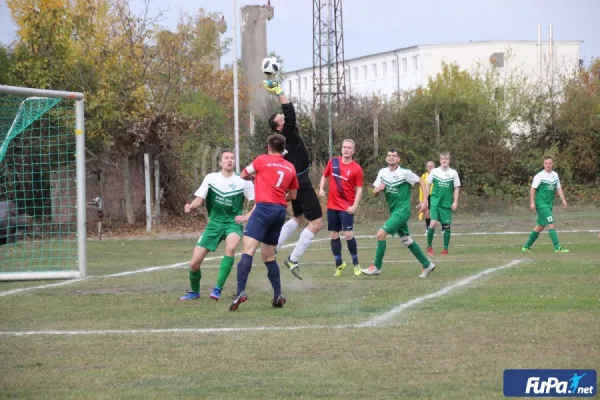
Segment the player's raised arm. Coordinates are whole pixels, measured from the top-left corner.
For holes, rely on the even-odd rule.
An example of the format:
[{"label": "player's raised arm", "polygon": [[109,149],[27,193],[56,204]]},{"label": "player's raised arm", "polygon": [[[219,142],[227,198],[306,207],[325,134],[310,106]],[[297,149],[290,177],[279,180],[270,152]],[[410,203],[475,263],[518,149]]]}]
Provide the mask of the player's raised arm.
[{"label": "player's raised arm", "polygon": [[293,130],[296,126],[296,118],[295,109],[293,105],[286,97],[283,93],[279,96],[280,104],[282,105],[282,109],[285,119],[284,123],[284,127],[287,126]]},{"label": "player's raised arm", "polygon": [[[296,129],[296,115],[294,105],[287,99],[279,82],[267,80],[264,84],[265,89],[271,93],[276,94],[282,107],[283,117],[283,127],[280,132],[285,136],[295,133]],[[274,120],[281,117],[275,115],[270,118],[274,121],[269,123],[270,125],[280,123]]]}]

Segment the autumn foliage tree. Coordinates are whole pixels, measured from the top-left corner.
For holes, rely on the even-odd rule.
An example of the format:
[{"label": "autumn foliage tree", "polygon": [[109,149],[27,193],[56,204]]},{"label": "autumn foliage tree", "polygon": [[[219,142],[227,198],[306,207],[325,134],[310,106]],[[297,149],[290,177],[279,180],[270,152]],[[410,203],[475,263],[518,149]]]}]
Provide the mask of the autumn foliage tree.
[{"label": "autumn foliage tree", "polygon": [[[207,14],[200,10],[196,16],[183,15],[174,33],[159,26],[160,12],[154,17],[150,17],[148,0],[140,13],[133,12],[127,0],[7,0],[8,5],[18,28],[19,42],[10,53],[10,63],[5,72],[9,84],[42,88],[81,91],[86,94],[86,118],[87,146],[90,157],[103,162],[111,155],[118,158],[124,178],[125,213],[130,224],[134,219],[130,190],[130,160],[145,150],[159,154],[178,135],[208,141],[232,137],[233,92],[231,87],[232,75],[231,69],[219,69],[218,57],[227,51],[228,41],[221,44],[219,38],[224,22],[220,14]],[[162,127],[160,131],[172,131],[172,135],[154,135],[157,126]],[[240,102],[243,106],[246,96],[242,87]],[[217,121],[213,115],[223,116]],[[166,163],[166,169],[174,163]],[[203,123],[194,122],[204,118]]]}]

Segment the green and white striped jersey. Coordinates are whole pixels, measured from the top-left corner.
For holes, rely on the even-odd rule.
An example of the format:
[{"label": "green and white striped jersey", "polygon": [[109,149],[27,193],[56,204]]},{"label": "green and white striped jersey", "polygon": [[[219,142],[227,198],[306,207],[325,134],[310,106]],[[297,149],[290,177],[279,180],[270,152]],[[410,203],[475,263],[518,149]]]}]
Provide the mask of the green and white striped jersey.
[{"label": "green and white striped jersey", "polygon": [[385,184],[385,196],[389,207],[390,213],[411,211],[410,205],[412,186],[416,183],[420,181],[420,178],[410,170],[399,167],[392,171],[388,167],[382,168],[379,172],[373,186],[378,187],[381,183]]},{"label": "green and white striped jersey", "polygon": [[431,193],[431,202],[430,206],[432,206],[447,208],[451,208],[454,200],[453,194],[456,187],[460,187],[461,183],[457,171],[449,167],[445,169],[441,167],[438,167],[433,169],[427,178],[427,183],[433,183],[433,189]]},{"label": "green and white striped jersey", "polygon": [[561,188],[559,177],[555,171],[547,172],[543,170],[535,174],[531,187],[536,189],[535,204],[537,208],[553,208],[555,193],[557,189]]},{"label": "green and white striped jersey", "polygon": [[199,188],[195,193],[195,196],[204,198],[209,215],[210,220],[227,223],[234,221],[235,217],[243,214],[243,209],[244,197],[250,201],[254,201],[254,186],[252,182],[241,179],[238,175],[234,174],[230,177],[225,177],[219,172],[207,174]]}]

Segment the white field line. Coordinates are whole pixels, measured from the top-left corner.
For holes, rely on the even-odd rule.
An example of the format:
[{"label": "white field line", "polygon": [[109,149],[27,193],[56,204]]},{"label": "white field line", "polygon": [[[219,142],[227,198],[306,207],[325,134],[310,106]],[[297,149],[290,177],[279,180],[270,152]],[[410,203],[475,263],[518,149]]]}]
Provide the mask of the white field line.
[{"label": "white field line", "polygon": [[171,333],[198,333],[202,334],[221,333],[239,333],[244,332],[275,331],[317,329],[337,329],[358,328],[358,325],[301,325],[299,326],[269,326],[247,327],[208,328],[182,328],[160,329],[109,330],[86,330],[64,331],[58,330],[36,331],[16,331],[14,332],[0,331],[0,336],[20,336],[43,335],[69,336],[80,335],[106,335],[115,334],[119,335],[128,334],[137,334],[156,333],[160,334]]},{"label": "white field line", "polygon": [[[94,276],[89,276],[85,279],[76,279],[58,283],[14,289],[0,292],[0,297],[6,296],[29,291],[73,284],[95,278],[107,278],[118,277],[142,273],[178,268],[187,264],[188,260],[168,265],[152,267],[106,275]],[[492,235],[524,235],[531,232],[505,231],[507,232],[486,232],[464,233],[453,233],[452,236],[469,236]],[[560,233],[593,233],[600,232],[600,230],[565,230],[556,232]],[[205,258],[205,261],[220,260],[223,255]],[[355,238],[376,238],[376,235],[356,235]],[[321,238],[313,240],[313,242],[320,242],[330,240],[330,238]],[[282,246],[284,248],[296,246],[296,242]],[[236,253],[235,256],[240,256],[242,253]]]},{"label": "white field line", "polygon": [[[432,258],[430,259],[436,263],[439,261],[443,261],[443,263],[452,262],[487,262],[502,261],[506,260],[506,257],[502,258],[490,258],[468,259],[437,258]],[[422,268],[417,260],[413,258],[412,260],[389,260],[391,261],[384,260],[384,264],[413,264],[418,266],[419,272]],[[331,261],[312,261],[309,265],[303,266],[304,268],[309,267],[313,265],[330,265],[333,271],[335,264],[333,257]],[[213,269],[219,268],[219,265],[214,264],[212,265],[203,265],[202,268]],[[413,257],[409,256],[411,258]]]},{"label": "white field line", "polygon": [[[188,264],[189,260],[184,262],[180,262],[168,265],[145,268],[131,271],[127,271],[113,274],[93,276],[89,276],[85,279],[76,279],[57,283],[21,288],[0,292],[0,297],[33,290],[49,288],[51,287],[68,285],[91,279],[100,278],[109,278],[126,276],[136,274],[171,269],[179,268]],[[204,261],[208,261],[219,260],[223,258],[223,254],[219,256],[214,256],[205,258]],[[296,242],[282,246],[284,248],[295,246]],[[324,241],[330,239],[317,239],[312,242]],[[233,256],[240,256],[242,253],[237,253]]]},{"label": "white field line", "polygon": [[376,327],[386,322],[407,310],[426,301],[446,295],[455,290],[470,284],[479,278],[497,271],[513,267],[524,261],[522,260],[514,260],[506,264],[498,267],[488,269],[444,287],[436,292],[423,296],[418,297],[407,302],[402,303],[396,306],[392,309],[384,313],[358,324],[338,325],[312,325],[278,326],[239,327],[217,328],[187,328],[153,329],[115,330],[73,330],[69,331],[53,330],[29,331],[0,331],[0,336],[24,336],[41,335],[72,336],[77,335],[146,334],[157,333],[161,334],[170,333],[198,333],[202,334],[221,333],[233,333],[267,331],[294,331],[312,329],[342,329]]},{"label": "white field line", "polygon": [[[514,247],[517,245],[514,243],[478,243],[476,244],[451,244],[449,248],[475,247],[479,248],[482,247]],[[594,243],[597,239],[593,241],[581,242],[565,242],[561,241],[561,245],[571,245],[590,244]],[[325,251],[331,252],[331,248],[327,246],[328,247],[318,247],[314,246],[316,247],[311,247],[311,251]],[[373,250],[378,248],[375,246],[358,246],[357,249],[360,250]],[[536,243],[536,248],[540,246],[552,246],[552,242],[546,243]],[[311,264],[315,264],[312,261]]]},{"label": "white field line", "polygon": [[497,271],[513,267],[524,261],[522,260],[514,260],[502,266],[487,269],[476,274],[460,280],[441,289],[433,293],[423,296],[418,297],[414,299],[396,306],[390,310],[382,314],[372,318],[360,324],[361,327],[376,326],[383,324],[408,309],[423,302],[443,296],[455,290],[470,284],[484,276],[491,274]]}]

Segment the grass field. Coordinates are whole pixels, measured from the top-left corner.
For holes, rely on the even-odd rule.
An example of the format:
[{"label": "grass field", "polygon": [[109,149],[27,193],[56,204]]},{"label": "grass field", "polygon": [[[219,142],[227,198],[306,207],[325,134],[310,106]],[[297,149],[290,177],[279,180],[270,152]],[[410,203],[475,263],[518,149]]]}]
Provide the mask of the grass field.
[{"label": "grass field", "polygon": [[[598,368],[600,364],[600,244],[597,232],[560,233],[561,243],[572,252],[555,255],[546,232],[540,236],[532,256],[519,252],[527,233],[530,228],[532,217],[488,217],[482,218],[457,218],[448,258],[432,257],[437,269],[425,280],[418,278],[420,266],[396,238],[389,238],[382,274],[378,277],[354,277],[349,267],[342,277],[334,278],[331,253],[326,233],[322,231],[302,260],[303,281],[296,280],[287,270],[282,270],[283,287],[289,303],[282,310],[270,307],[272,295],[264,266],[256,261],[248,282],[249,299],[236,313],[227,310],[235,288],[235,267],[218,304],[207,296],[216,279],[219,259],[204,262],[200,301],[185,304],[177,300],[188,287],[186,264],[195,238],[88,241],[90,279],[37,289],[57,282],[0,282],[0,398],[294,398],[487,399],[502,398],[502,372],[508,368]],[[560,230],[599,230],[600,216],[595,210],[559,216]],[[377,241],[371,237],[358,237],[359,255],[364,268],[372,262]],[[374,235],[379,223],[361,224],[355,234],[363,236]],[[414,239],[425,248],[422,224],[414,224]],[[441,249],[441,236],[435,237],[436,255]],[[350,260],[344,245],[344,260]],[[289,247],[279,257],[288,256]]]}]

